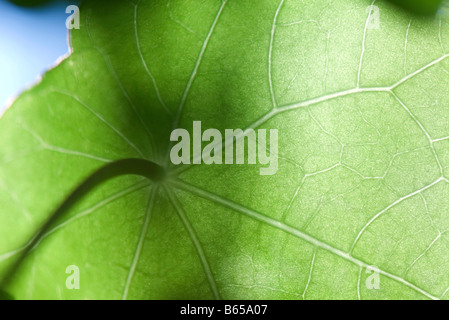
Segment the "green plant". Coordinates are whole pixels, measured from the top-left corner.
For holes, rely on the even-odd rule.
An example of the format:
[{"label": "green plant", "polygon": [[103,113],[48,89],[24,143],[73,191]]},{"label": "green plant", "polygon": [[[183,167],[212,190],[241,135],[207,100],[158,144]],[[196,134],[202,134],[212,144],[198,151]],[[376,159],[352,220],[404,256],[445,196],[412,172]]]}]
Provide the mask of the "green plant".
[{"label": "green plant", "polygon": [[[372,28],[371,0],[302,1],[298,0],[106,1],[85,1],[81,8],[81,29],[71,31],[72,54],[44,76],[40,83],[20,96],[0,120],[0,274],[9,278],[3,290],[15,298],[197,299],[212,298],[243,299],[402,299],[445,298],[449,284],[448,208],[449,126],[448,60],[449,25],[445,19],[417,17],[381,1],[374,3],[379,9],[379,28]],[[210,128],[275,128],[279,130],[279,169],[274,176],[259,176],[259,166],[235,165],[196,165],[176,167],[167,162],[170,132],[177,127],[190,130],[195,119]],[[167,176],[158,184],[140,176],[125,175],[104,181],[50,224],[36,245],[31,240],[69,194],[96,170],[113,161],[133,158],[145,159],[163,167]],[[80,267],[81,290],[67,290],[65,269],[72,264]],[[367,288],[373,265],[379,269],[380,289]],[[16,269],[15,263],[25,251],[26,257]]]}]

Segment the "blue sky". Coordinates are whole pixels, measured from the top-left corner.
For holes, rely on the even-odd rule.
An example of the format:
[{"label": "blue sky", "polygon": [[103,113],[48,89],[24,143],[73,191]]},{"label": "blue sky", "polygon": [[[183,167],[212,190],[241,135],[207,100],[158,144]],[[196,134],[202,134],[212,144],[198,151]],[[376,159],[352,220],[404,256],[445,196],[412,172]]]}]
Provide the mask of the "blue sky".
[{"label": "blue sky", "polygon": [[[64,12],[69,3],[62,1],[56,1],[49,5],[36,8],[26,8],[18,7],[4,0],[0,0],[0,114],[8,99],[13,97],[37,81],[38,77],[56,62],[58,58],[68,53],[68,47],[67,38],[68,32],[65,26],[65,21],[69,15]],[[76,4],[77,0],[72,2]]]}]

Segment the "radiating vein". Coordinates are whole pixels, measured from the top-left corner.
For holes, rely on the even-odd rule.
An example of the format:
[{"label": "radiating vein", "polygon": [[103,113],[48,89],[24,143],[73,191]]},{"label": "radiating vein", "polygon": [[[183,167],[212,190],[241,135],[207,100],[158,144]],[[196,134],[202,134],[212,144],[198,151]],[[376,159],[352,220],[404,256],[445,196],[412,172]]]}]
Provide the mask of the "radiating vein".
[{"label": "radiating vein", "polygon": [[87,158],[98,161],[107,163],[112,161],[112,159],[108,159],[94,155],[74,150],[63,148],[58,146],[54,146],[46,142],[37,132],[32,129],[23,121],[19,121],[23,129],[33,136],[39,142],[43,149],[54,152],[69,155],[77,156]]},{"label": "radiating vein", "polygon": [[197,236],[195,231],[187,217],[181,205],[172,190],[168,187],[164,187],[165,190],[170,201],[181,220],[195,248],[200,259],[202,266],[207,278],[210,287],[215,299],[219,300],[220,296],[218,288],[214,277],[200,241]]},{"label": "radiating vein", "polygon": [[89,11],[86,18],[86,28],[88,35],[91,40],[94,47],[100,54],[103,58],[110,73],[113,77],[117,83],[123,95],[127,101],[133,111],[138,118],[140,122],[147,134],[149,138],[152,145],[152,150],[154,154],[156,152],[156,148],[154,138],[152,134],[147,125],[143,119],[141,114],[132,100],[119,77],[112,63],[110,58],[103,49],[96,45],[93,36],[91,32],[90,21],[90,15],[91,11]]},{"label": "radiating vein", "polygon": [[219,19],[228,0],[222,0],[222,3],[211,26],[202,46],[195,65],[186,86],[179,105],[177,112],[175,116],[173,128],[176,128],[179,124],[182,112],[188,96],[193,83],[195,80],[197,73],[202,61],[203,57],[216,26]]},{"label": "radiating vein", "polygon": [[[116,200],[134,192],[140,190],[145,187],[149,186],[149,181],[141,181],[128,187],[112,195],[105,198],[101,201],[90,207],[76,214],[72,217],[63,222],[62,222],[46,232],[36,244],[34,244],[34,249],[37,248],[40,242],[58,230],[63,228],[77,220],[87,216],[99,209],[111,203]],[[30,246],[33,242],[35,238],[32,238],[27,244],[20,248],[1,254],[0,255],[0,262],[4,261],[12,257],[21,252]]]},{"label": "radiating vein", "polygon": [[268,78],[270,91],[270,95],[272,100],[272,107],[275,108],[277,107],[276,99],[273,86],[272,71],[272,56],[273,46],[276,28],[277,18],[285,0],[281,0],[278,6],[273,19],[271,31],[269,48],[268,53]]},{"label": "radiating vein", "polygon": [[62,202],[51,214],[23,248],[20,249],[20,255],[5,271],[2,279],[0,279],[0,288],[6,288],[13,279],[18,270],[31,251],[35,249],[48,232],[56,224],[65,216],[76,203],[100,185],[108,180],[127,175],[134,175],[144,177],[150,181],[157,183],[164,179],[166,175],[164,169],[156,163],[147,160],[130,158],[115,161],[97,169],[82,181]]},{"label": "radiating vein", "polygon": [[[270,226],[288,233],[309,243],[315,246],[323,249],[336,255],[361,267],[367,268],[371,265],[348,254],[303,232],[295,228],[264,215],[258,212],[248,208],[215,194],[199,188],[185,182],[177,180],[172,182],[173,186],[197,196],[221,205],[241,214]],[[400,277],[378,268],[379,273],[406,286],[427,297],[433,300],[438,300],[438,298],[423,289]]]},{"label": "radiating vein", "polygon": [[72,217],[63,222],[60,223],[43,235],[41,241],[45,238],[49,236],[58,230],[63,228],[77,220],[88,216],[98,210],[125,196],[142,189],[149,186],[151,184],[147,181],[141,181],[134,184],[105,198],[101,201],[90,207],[76,214]]},{"label": "radiating vein", "polygon": [[103,57],[107,66],[107,67],[119,86],[120,90],[130,106],[134,113],[137,117],[148,136],[152,147],[152,152],[155,153],[156,151],[156,144],[153,135],[150,130],[147,123],[143,119],[141,114],[127,92],[123,85],[112,64],[109,57],[104,53],[103,53],[101,49],[97,47],[97,49]]},{"label": "radiating vein", "polygon": [[136,151],[138,155],[144,158],[144,154],[143,153],[130,139],[126,137],[124,133],[123,133],[113,125],[106,120],[102,115],[97,112],[85,102],[80,98],[77,96],[58,88],[53,88],[53,91],[69,97],[75,100],[76,101],[87,110],[91,113],[108,127],[114,132],[127,144],[134,150]]},{"label": "radiating vein", "polygon": [[126,300],[128,296],[130,286],[135,273],[136,268],[139,262],[145,238],[147,234],[152,211],[154,206],[155,198],[158,188],[156,185],[152,190],[150,196],[149,202],[144,221],[142,227],[138,242],[133,259],[124,288],[122,296],[122,300]]},{"label": "radiating vein", "polygon": [[137,25],[137,19],[138,7],[141,1],[139,0],[134,6],[134,15],[133,19],[134,27],[134,32],[137,49],[140,59],[148,76],[149,76],[151,80],[159,102],[165,111],[171,116],[171,112],[168,108],[164,102],[162,98],[157,84],[155,79],[153,75],[149,69],[147,64],[143,56],[142,50],[141,48]]}]

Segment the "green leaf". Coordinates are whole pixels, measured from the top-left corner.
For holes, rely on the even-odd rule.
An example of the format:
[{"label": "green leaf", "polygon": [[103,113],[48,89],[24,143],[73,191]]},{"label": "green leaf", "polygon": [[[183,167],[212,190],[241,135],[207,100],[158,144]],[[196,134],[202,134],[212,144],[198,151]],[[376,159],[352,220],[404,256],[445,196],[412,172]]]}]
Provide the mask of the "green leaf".
[{"label": "green leaf", "polygon": [[[449,106],[448,21],[438,18],[418,18],[385,2],[374,2],[379,9],[379,29],[375,28],[373,1],[339,0],[330,2],[292,0],[112,1],[85,1],[81,8],[81,29],[71,31],[72,54],[44,76],[40,84],[22,94],[0,120],[0,275],[5,276],[24,251],[27,255],[3,290],[16,298],[109,299],[212,299],[414,299],[447,298],[449,283],[449,180]],[[260,165],[170,165],[167,161],[172,129],[185,128],[191,132],[194,120],[201,120],[203,129],[279,129],[279,167],[276,175],[259,176]],[[31,241],[68,195],[94,171],[117,159],[142,158],[164,166],[168,177],[158,184],[139,176],[129,175],[107,180],[69,209],[36,243]],[[80,290],[69,290],[72,275],[69,266],[79,267]],[[379,273],[379,289],[373,288]]]}]

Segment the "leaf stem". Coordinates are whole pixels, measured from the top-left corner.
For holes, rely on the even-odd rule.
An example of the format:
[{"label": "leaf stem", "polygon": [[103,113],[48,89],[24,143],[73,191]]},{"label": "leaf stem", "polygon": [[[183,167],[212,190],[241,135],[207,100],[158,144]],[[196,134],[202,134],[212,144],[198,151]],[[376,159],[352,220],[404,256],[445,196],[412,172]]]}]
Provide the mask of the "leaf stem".
[{"label": "leaf stem", "polygon": [[76,188],[72,192],[59,206],[50,216],[44,224],[29,241],[18,258],[7,270],[4,277],[0,280],[0,301],[3,296],[8,296],[3,290],[8,286],[17,270],[18,270],[21,264],[27,256],[40,242],[48,231],[54,224],[58,220],[79,200],[94,189],[99,185],[108,180],[125,175],[136,175],[145,177],[154,182],[159,182],[163,181],[166,175],[165,170],[159,165],[150,161],[142,159],[123,159],[109,163],[98,169],[88,177]]}]

